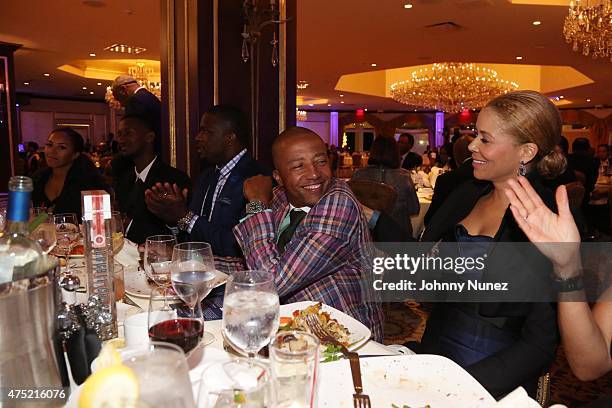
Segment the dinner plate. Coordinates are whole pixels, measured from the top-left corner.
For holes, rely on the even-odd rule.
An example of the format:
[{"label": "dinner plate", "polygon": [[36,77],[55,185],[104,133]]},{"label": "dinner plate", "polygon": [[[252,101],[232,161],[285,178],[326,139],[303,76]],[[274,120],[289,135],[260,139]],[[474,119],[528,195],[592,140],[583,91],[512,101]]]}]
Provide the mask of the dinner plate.
[{"label": "dinner plate", "polygon": [[[427,406],[460,408],[465,407],[489,407],[496,404],[495,399],[487,392],[485,388],[456,363],[444,357],[435,355],[408,355],[406,356],[393,356],[362,358],[360,364],[364,393],[370,396],[372,407],[387,407],[398,406],[423,407]],[[352,396],[354,392],[348,359],[320,365],[318,385],[318,407],[349,408],[353,407]]]},{"label": "dinner plate", "polygon": [[[321,311],[329,313],[330,317],[337,320],[337,321],[348,329],[350,333],[349,340],[350,345],[347,348],[352,351],[358,349],[366,343],[370,338],[372,334],[370,330],[363,324],[354,318],[328,305],[322,304]],[[303,301],[280,306],[280,317],[292,317],[293,312],[297,310],[303,310],[310,306],[317,304],[317,302],[309,301]]]},{"label": "dinner plate", "polygon": [[[126,292],[128,295],[140,298],[149,298],[152,288],[149,284],[147,279],[146,272],[141,269],[124,272],[125,288]],[[228,275],[220,271],[216,270],[214,271],[217,276],[217,283],[214,287],[218,287],[222,285],[227,281]]]}]

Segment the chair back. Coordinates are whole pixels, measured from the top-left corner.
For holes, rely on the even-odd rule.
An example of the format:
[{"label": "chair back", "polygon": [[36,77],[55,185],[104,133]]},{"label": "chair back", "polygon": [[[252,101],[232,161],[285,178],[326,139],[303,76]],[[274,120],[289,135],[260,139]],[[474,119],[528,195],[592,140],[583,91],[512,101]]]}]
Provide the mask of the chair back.
[{"label": "chair back", "polygon": [[568,194],[569,205],[571,209],[576,209],[580,207],[584,198],[585,190],[583,183],[579,181],[577,181],[566,184],[567,195]]},{"label": "chair back", "polygon": [[379,182],[370,180],[359,179],[348,181],[349,186],[360,202],[364,205],[374,210],[389,212],[393,207],[397,198],[397,190],[393,186]]},{"label": "chair back", "polygon": [[586,177],[585,173],[582,172],[577,170],[574,170],[574,174],[575,174],[577,180],[579,181],[584,185],[586,182]]}]

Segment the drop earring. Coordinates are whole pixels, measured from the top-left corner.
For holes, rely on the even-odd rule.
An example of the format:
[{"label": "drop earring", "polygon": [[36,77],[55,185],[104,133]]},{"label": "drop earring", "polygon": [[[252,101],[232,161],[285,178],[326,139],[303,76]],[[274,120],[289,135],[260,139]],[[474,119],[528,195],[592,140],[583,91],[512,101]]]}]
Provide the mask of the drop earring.
[{"label": "drop earring", "polygon": [[521,160],[519,164],[518,173],[519,176],[525,176],[527,172],[527,169],[525,163]]}]

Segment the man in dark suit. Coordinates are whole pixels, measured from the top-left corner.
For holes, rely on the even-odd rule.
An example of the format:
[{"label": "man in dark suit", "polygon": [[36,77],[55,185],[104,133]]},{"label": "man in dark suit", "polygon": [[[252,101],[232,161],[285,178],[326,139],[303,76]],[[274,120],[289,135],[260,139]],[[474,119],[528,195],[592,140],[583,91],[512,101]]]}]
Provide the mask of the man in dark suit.
[{"label": "man in dark suit", "polygon": [[220,105],[210,109],[201,117],[199,133],[196,137],[196,145],[201,158],[212,164],[202,172],[195,186],[192,198],[188,205],[186,193],[176,186],[158,184],[146,193],[148,208],[155,213],[169,225],[174,226],[191,241],[202,241],[210,243],[214,254],[220,256],[241,256],[242,253],[231,229],[244,217],[246,201],[243,194],[243,182],[248,178],[265,172],[262,166],[252,158],[247,149],[249,145],[249,128],[246,116],[238,108]]},{"label": "man in dark suit", "polygon": [[115,79],[111,87],[114,98],[118,100],[125,109],[126,116],[139,116],[147,120],[157,135],[155,150],[159,153],[161,149],[161,103],[159,99],[145,88],[139,85],[135,78],[127,75],[121,75]]},{"label": "man in dark suit", "polygon": [[404,133],[400,135],[398,141],[398,145],[400,150],[401,160],[401,167],[408,170],[412,170],[415,169],[423,164],[423,160],[421,156],[411,151],[414,145],[414,136],[408,133]]},{"label": "man in dark suit", "polygon": [[453,155],[457,168],[441,175],[437,179],[431,204],[424,218],[424,222],[426,227],[435,213],[455,188],[468,180],[473,180],[473,168],[472,164],[471,153],[468,148],[469,145],[473,139],[471,136],[465,135],[455,141],[453,148]]},{"label": "man in dark suit", "polygon": [[592,154],[589,139],[582,137],[578,137],[572,143],[572,153],[568,157],[568,163],[574,170],[583,174],[585,178],[584,186],[585,188],[585,193],[582,206],[582,210],[586,213],[588,210],[588,203],[596,182],[598,174],[598,166]]},{"label": "man in dark suit", "polygon": [[122,213],[126,215],[130,221],[126,229],[126,238],[138,244],[143,244],[148,236],[172,233],[162,220],[147,209],[145,202],[145,190],[150,188],[158,182],[175,184],[182,189],[190,188],[190,178],[185,173],[162,162],[162,158],[157,156],[154,150],[154,144],[157,137],[149,122],[144,118],[137,116],[124,116],[120,121],[116,139],[124,162],[129,164],[132,168],[126,166],[124,171],[115,173],[113,179],[116,200]]}]

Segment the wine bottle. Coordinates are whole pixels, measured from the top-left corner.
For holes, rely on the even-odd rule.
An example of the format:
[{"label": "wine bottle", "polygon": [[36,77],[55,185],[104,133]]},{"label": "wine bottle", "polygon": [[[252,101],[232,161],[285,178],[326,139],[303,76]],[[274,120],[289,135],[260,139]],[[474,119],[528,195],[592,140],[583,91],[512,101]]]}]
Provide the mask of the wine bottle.
[{"label": "wine bottle", "polygon": [[27,226],[29,215],[30,199],[33,188],[32,179],[22,176],[13,176],[9,182],[9,197],[5,229],[0,239],[0,284],[34,275],[40,272],[43,262],[43,256],[41,248],[38,243],[29,239]]}]

